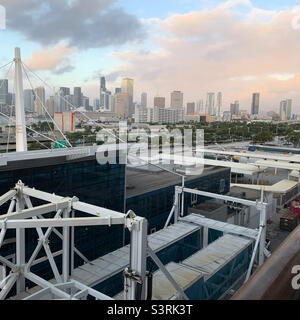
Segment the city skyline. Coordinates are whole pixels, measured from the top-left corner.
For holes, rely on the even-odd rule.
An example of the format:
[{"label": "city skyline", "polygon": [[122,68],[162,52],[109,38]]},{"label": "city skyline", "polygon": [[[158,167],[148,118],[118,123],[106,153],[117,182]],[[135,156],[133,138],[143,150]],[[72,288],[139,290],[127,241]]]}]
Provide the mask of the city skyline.
[{"label": "city skyline", "polygon": [[[297,1],[274,1],[268,4],[262,1],[235,0],[231,1],[165,1],[154,6],[136,1],[108,1],[94,0],[89,2],[89,8],[77,19],[73,20],[69,31],[61,34],[47,34],[43,24],[34,34],[26,27],[22,29],[12,14],[16,8],[14,1],[2,1],[7,11],[7,29],[1,31],[2,41],[0,63],[4,62],[11,58],[15,44],[22,41],[22,56],[27,65],[48,79],[51,85],[59,87],[74,87],[81,86],[91,100],[99,97],[99,74],[107,77],[107,88],[115,88],[122,78],[128,77],[135,79],[134,101],[139,101],[142,92],[146,91],[151,102],[157,94],[166,98],[166,105],[170,105],[170,92],[177,90],[184,92],[184,103],[205,98],[206,93],[212,90],[223,93],[223,110],[227,110],[232,101],[239,100],[241,106],[249,108],[252,92],[260,92],[263,97],[261,107],[265,110],[278,110],[278,104],[285,96],[293,100],[296,109],[300,102],[299,82],[300,76],[298,46],[300,31],[292,29],[292,22]],[[75,33],[86,18],[91,20],[92,28],[96,28],[96,24],[99,14],[107,9],[107,15],[116,12],[112,4],[117,5],[121,25],[129,26],[131,21],[135,29],[127,28],[114,33],[107,23],[103,23],[104,41],[100,41],[101,37],[92,39],[89,33],[85,40]],[[58,4],[52,0],[49,10],[50,16],[56,14],[59,24],[64,25],[64,18],[76,13],[78,9],[64,1],[59,14],[54,10]],[[27,6],[20,8],[20,21],[34,3],[29,1]],[[217,19],[219,23],[210,28],[211,23]],[[214,41],[219,33],[218,42]],[[112,19],[111,26],[116,22]],[[32,20],[33,27],[36,19]]]}]

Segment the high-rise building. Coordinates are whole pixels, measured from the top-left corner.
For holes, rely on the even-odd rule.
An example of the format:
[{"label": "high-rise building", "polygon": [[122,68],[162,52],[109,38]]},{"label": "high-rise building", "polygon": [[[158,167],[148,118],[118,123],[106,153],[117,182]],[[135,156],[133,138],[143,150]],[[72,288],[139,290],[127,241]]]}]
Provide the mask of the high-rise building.
[{"label": "high-rise building", "polygon": [[215,107],[215,93],[213,93],[209,92],[208,94],[207,92],[207,97],[205,111],[206,114],[213,115],[215,114],[214,105]]},{"label": "high-rise building", "polygon": [[89,110],[89,98],[85,96],[83,96],[82,101],[82,106],[87,110]]},{"label": "high-rise building", "polygon": [[82,105],[81,96],[81,87],[74,87],[74,106],[77,108],[81,106]]},{"label": "high-rise building", "polygon": [[7,103],[8,97],[8,79],[0,79],[0,104],[9,104]]},{"label": "high-rise building", "polygon": [[155,97],[154,100],[154,107],[165,108],[165,97]]},{"label": "high-rise building", "polygon": [[253,93],[252,99],[251,112],[252,115],[258,115],[259,113],[259,105],[260,97],[260,93]]},{"label": "high-rise building", "polygon": [[100,80],[100,108],[101,108],[105,109],[105,100],[106,86],[106,82],[105,77],[101,77]]},{"label": "high-rise building", "polygon": [[220,91],[217,95],[217,113],[218,121],[222,120],[221,119],[221,115],[222,101],[222,94]]},{"label": "high-rise building", "polygon": [[203,101],[202,99],[198,101],[196,107],[196,114],[200,114],[204,113],[203,105]]},{"label": "high-rise building", "polygon": [[74,103],[74,96],[72,95],[65,95],[64,97],[65,107],[65,111],[71,111],[73,107]]},{"label": "high-rise building", "polygon": [[230,111],[231,115],[238,115],[240,114],[239,109],[239,101],[235,101],[234,103],[230,105]]},{"label": "high-rise building", "polygon": [[180,91],[173,91],[171,94],[171,104],[170,102],[171,108],[183,108],[183,93]]},{"label": "high-rise building", "polygon": [[190,115],[195,114],[195,104],[194,102],[192,103],[187,103],[187,115]]},{"label": "high-rise building", "polygon": [[143,92],[141,95],[141,106],[143,107],[147,107],[147,93]]},{"label": "high-rise building", "polygon": [[128,117],[129,105],[129,97],[128,93],[127,93],[122,92],[115,95],[114,108],[115,109],[114,111],[120,118],[125,119]]},{"label": "high-rise building", "polygon": [[133,103],[134,85],[134,80],[129,78],[124,78],[122,81],[121,90],[122,88],[122,93],[126,93],[128,96],[128,117],[132,117],[135,112]]},{"label": "high-rise building", "polygon": [[25,89],[27,90],[24,90],[24,108],[26,112],[34,113],[34,94],[33,90],[29,89]]},{"label": "high-rise building", "polygon": [[280,120],[284,121],[287,120],[287,100],[284,100],[280,102],[280,111],[279,109]]},{"label": "high-rise building", "polygon": [[44,105],[45,107],[45,91],[44,87],[39,87],[35,88],[34,92],[35,96],[34,107],[35,114],[36,112],[38,116],[41,116],[45,114],[45,112],[43,108]]},{"label": "high-rise building", "polygon": [[59,112],[63,112],[67,111],[67,105],[68,103],[66,101],[65,96],[69,96],[70,94],[70,88],[64,87],[60,87],[58,93],[59,97],[58,106],[58,110]]},{"label": "high-rise building", "polygon": [[162,124],[166,123],[170,123],[174,124],[185,121],[184,120],[184,108],[173,108],[175,109],[169,108],[164,108],[154,107],[153,110],[153,122]]},{"label": "high-rise building", "polygon": [[122,91],[122,89],[120,88],[115,88],[115,94],[123,92]]},{"label": "high-rise building", "polygon": [[47,99],[46,104],[46,108],[51,116],[54,117],[55,112],[57,111],[56,108],[56,104],[57,106],[54,95],[49,97],[51,98]]},{"label": "high-rise building", "polygon": [[285,100],[287,101],[286,110],[286,120],[291,120],[292,118],[292,100],[290,99]]},{"label": "high-rise building", "polygon": [[97,98],[93,100],[93,111],[96,111],[100,109],[100,99]]},{"label": "high-rise building", "polygon": [[105,91],[105,95],[104,106],[105,111],[107,111],[111,110],[111,92],[109,91]]}]

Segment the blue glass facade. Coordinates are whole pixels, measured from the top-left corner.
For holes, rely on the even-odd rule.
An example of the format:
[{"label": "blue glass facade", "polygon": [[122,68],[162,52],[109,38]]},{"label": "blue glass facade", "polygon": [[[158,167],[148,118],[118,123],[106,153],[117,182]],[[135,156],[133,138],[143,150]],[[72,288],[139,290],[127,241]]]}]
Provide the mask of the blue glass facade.
[{"label": "blue glass facade", "polygon": [[[124,213],[125,165],[114,164],[99,165],[95,159],[62,163],[54,165],[12,170],[0,171],[0,194],[4,194],[15,185],[19,179],[26,185],[35,188],[39,190],[57,194],[61,196],[75,196],[84,202],[104,207]],[[103,226],[98,226],[94,227],[75,227],[75,247],[85,255],[90,261],[109,252],[117,249],[123,245],[123,226],[117,226],[107,227]],[[37,243],[38,237],[35,229],[26,229],[26,259],[29,259]],[[49,263],[46,262],[32,267],[32,271],[47,279],[53,278]],[[52,233],[49,239],[52,252],[61,250],[61,241],[56,235]],[[15,252],[15,243],[1,247],[1,254],[6,257]],[[82,259],[75,254],[75,268],[83,263]],[[61,256],[57,256],[55,260],[61,273]],[[6,235],[12,238],[16,236],[12,230]],[[38,258],[45,255],[45,251],[41,250]],[[37,200],[31,199],[34,205],[39,205]],[[76,216],[84,216],[84,214],[76,213]],[[3,213],[6,213],[6,209],[3,205]]]}]

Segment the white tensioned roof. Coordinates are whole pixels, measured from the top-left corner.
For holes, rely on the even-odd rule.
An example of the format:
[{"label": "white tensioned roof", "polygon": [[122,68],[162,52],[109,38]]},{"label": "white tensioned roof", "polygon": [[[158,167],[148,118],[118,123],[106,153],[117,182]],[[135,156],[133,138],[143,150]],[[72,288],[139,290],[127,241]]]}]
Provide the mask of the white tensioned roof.
[{"label": "white tensioned roof", "polygon": [[238,187],[243,188],[256,190],[261,191],[262,189],[267,192],[280,193],[284,194],[288,192],[296,186],[297,186],[298,183],[294,181],[284,179],[277,183],[271,186],[260,185],[244,184],[231,184],[231,187]]},{"label": "white tensioned roof", "polygon": [[296,170],[300,171],[300,163],[289,163],[282,161],[277,161],[263,160],[259,160],[254,163],[255,166],[258,166],[264,168],[268,168],[268,167],[281,169],[292,170]]},{"label": "white tensioned roof", "polygon": [[240,152],[228,151],[209,149],[201,149],[197,152],[212,153],[210,154],[228,155],[240,157],[250,158],[254,158],[270,160],[284,161],[291,162],[300,162],[300,156],[298,155],[284,155],[276,154],[276,155],[268,153],[258,152],[246,152],[244,153]]}]

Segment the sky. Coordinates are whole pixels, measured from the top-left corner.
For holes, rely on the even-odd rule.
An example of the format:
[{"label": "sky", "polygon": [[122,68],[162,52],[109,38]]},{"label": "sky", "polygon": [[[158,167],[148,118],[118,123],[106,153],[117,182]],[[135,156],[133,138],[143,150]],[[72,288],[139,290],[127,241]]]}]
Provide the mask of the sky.
[{"label": "sky", "polygon": [[[300,0],[229,0],[225,1],[215,0],[64,0],[0,0],[0,4],[6,9],[6,29],[0,31],[0,67],[13,59],[14,47],[20,47],[25,65],[45,81],[49,86],[48,95],[52,94],[51,88],[81,86],[84,92],[91,100],[99,96],[99,76],[106,76],[107,86],[111,91],[120,86],[122,77],[129,77],[135,79],[134,98],[139,103],[141,92],[148,92],[148,105],[152,107],[154,95],[165,96],[168,105],[172,90],[181,90],[184,94],[184,102],[195,102],[202,98],[205,102],[207,92],[223,92],[223,110],[228,110],[231,102],[240,100],[240,110],[250,110],[252,92],[261,92],[261,111],[278,111],[280,101],[284,99],[293,99],[293,112],[300,114]],[[33,86],[39,86],[43,84],[30,72],[29,79]],[[0,69],[0,77],[5,77],[7,69]],[[25,76],[24,83],[25,89],[31,85]],[[7,77],[12,78],[12,73]]]}]

